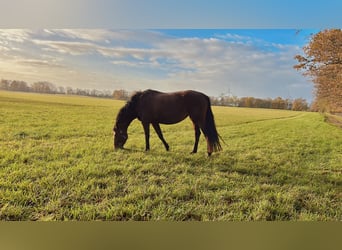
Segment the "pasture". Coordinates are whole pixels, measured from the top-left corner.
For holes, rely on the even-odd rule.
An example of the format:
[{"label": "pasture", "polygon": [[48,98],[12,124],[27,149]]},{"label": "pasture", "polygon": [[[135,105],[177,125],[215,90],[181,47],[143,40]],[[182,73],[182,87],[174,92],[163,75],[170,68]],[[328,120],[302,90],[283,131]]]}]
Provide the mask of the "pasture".
[{"label": "pasture", "polygon": [[160,125],[171,148],[167,153],[155,132],[151,130],[151,151],[144,152],[145,145],[143,129],[139,121],[135,120],[128,129],[129,137],[124,150],[114,151],[112,130],[116,115],[125,102],[112,100],[71,96],[16,93],[0,91],[0,220],[156,220],[179,221],[187,220],[216,221],[283,220],[336,221],[342,220],[342,129],[327,123],[320,114],[288,111],[223,107],[213,107],[218,132],[224,140],[223,151],[207,157],[205,139],[201,136],[197,154],[190,155],[194,141],[194,133],[191,121],[187,119],[176,125]]}]

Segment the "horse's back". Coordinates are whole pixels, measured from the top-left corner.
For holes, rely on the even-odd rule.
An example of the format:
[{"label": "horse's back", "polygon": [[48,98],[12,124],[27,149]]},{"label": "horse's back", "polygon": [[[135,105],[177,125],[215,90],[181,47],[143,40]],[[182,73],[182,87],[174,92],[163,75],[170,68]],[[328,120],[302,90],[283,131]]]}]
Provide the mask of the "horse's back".
[{"label": "horse's back", "polygon": [[186,110],[190,111],[194,109],[206,109],[210,102],[208,96],[200,92],[192,90],[187,90],[175,92],[166,93],[148,89],[150,90],[143,91],[143,97],[141,103],[145,108],[150,107],[154,107],[166,111],[170,109],[177,110],[181,111]]},{"label": "horse's back", "polygon": [[195,102],[208,102],[206,101],[210,98],[208,96],[200,92],[192,90],[187,90],[180,93],[183,93],[184,97],[190,101]]},{"label": "horse's back", "polygon": [[147,121],[168,124],[173,124],[181,121],[186,118],[187,114],[187,110],[185,102],[184,95],[179,92],[169,93],[165,93],[153,90],[147,90],[143,92],[143,94],[140,103],[139,111],[141,119]]}]

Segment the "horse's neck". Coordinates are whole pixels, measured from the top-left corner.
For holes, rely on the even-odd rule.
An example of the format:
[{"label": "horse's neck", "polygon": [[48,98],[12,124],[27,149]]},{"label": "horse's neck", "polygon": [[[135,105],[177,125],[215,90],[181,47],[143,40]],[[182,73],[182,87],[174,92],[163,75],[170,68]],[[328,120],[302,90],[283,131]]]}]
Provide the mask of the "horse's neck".
[{"label": "horse's neck", "polygon": [[127,129],[131,123],[136,117],[137,119],[136,115],[135,117],[131,117],[125,121],[124,125],[125,123],[124,127],[125,126],[126,130]]},{"label": "horse's neck", "polygon": [[120,124],[120,125],[123,129],[127,129],[128,127],[135,118],[137,118],[138,114],[137,116],[136,106],[139,100],[141,93],[137,93],[132,97],[130,101],[128,101],[126,105],[120,109],[117,119],[117,125]]},{"label": "horse's neck", "polygon": [[135,118],[137,118],[137,116],[135,112],[127,111],[126,112],[124,115],[124,117],[121,122],[123,125],[126,130],[128,127]]}]

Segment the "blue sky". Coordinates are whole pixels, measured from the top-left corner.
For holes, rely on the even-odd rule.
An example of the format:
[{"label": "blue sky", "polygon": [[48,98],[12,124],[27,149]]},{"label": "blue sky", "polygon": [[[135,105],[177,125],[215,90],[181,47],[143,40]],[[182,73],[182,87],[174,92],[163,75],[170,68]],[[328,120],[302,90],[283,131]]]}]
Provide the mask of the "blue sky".
[{"label": "blue sky", "polygon": [[154,88],[164,91],[172,91],[182,89],[196,89],[214,96],[229,92],[237,96],[274,97],[281,96],[287,98],[304,97],[310,101],[312,97],[312,84],[291,67],[296,63],[293,56],[302,52],[302,48],[309,40],[310,35],[326,28],[338,28],[342,26],[340,11],[342,7],[342,1],[338,0],[310,1],[278,0],[214,0],[210,1],[190,0],[185,1],[175,0],[76,0],[72,1],[60,0],[34,0],[26,1],[12,0],[2,2],[2,13],[0,17],[0,78],[25,80],[30,83],[41,80],[46,80],[59,85],[83,88],[112,89],[124,88],[131,91],[139,89]]},{"label": "blue sky", "polygon": [[100,0],[31,0],[27,1],[17,0],[1,0],[1,6],[0,27],[5,28],[11,27],[16,28],[137,28],[141,29],[160,28],[315,28],[342,27],[341,13],[342,1],[338,0],[219,0]]}]

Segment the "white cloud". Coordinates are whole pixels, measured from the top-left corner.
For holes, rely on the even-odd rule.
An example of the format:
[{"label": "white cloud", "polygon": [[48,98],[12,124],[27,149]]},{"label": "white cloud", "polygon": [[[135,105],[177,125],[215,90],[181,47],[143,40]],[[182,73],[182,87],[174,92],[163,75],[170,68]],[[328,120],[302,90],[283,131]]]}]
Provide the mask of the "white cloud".
[{"label": "white cloud", "polygon": [[96,51],[96,45],[90,43],[84,42],[76,42],[62,41],[42,40],[33,40],[33,42],[37,45],[41,46],[42,50],[56,52],[64,54],[69,54],[74,56],[77,55],[81,55],[93,53]]},{"label": "white cloud", "polygon": [[65,67],[63,65],[58,63],[54,60],[48,60],[30,59],[18,59],[20,60],[16,60],[15,64],[16,63],[32,67],[32,68],[37,67],[56,67],[61,68]]},{"label": "white cloud", "polygon": [[13,42],[17,42],[22,43],[27,40],[30,36],[31,32],[30,30],[18,29],[0,29],[0,40],[5,41],[7,42],[5,43]]}]

